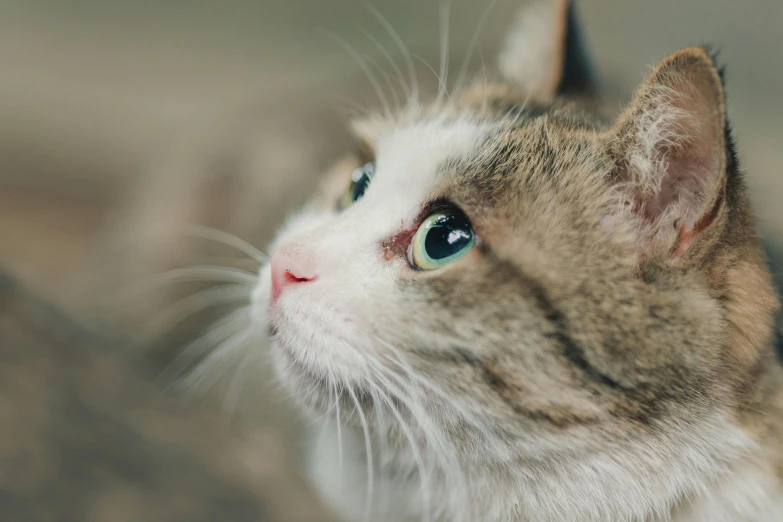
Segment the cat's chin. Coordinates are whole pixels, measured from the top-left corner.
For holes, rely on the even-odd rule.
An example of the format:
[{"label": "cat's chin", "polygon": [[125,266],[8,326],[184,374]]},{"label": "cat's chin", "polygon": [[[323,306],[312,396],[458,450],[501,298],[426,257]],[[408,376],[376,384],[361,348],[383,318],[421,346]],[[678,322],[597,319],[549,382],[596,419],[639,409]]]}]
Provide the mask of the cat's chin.
[{"label": "cat's chin", "polygon": [[[329,369],[305,362],[286,345],[273,338],[271,344],[275,370],[283,385],[300,406],[305,407],[310,413],[320,416],[335,410],[336,402],[340,402],[340,408],[347,412],[354,411],[357,402],[364,413],[369,416],[373,406],[370,390],[359,379],[339,374]],[[344,423],[360,426],[358,417],[354,419],[344,419]]]},{"label": "cat's chin", "polygon": [[350,311],[340,306],[338,299],[328,299],[320,289],[295,288],[271,302],[267,299],[263,306],[260,299],[254,304],[259,310],[258,316],[265,319],[265,327],[280,355],[300,373],[311,381],[328,378],[335,382],[358,385],[363,382],[363,369],[367,367],[367,358],[372,346],[362,340]]},{"label": "cat's chin", "polygon": [[[275,372],[283,385],[297,401],[314,410],[320,410],[320,397],[327,396],[330,386],[328,373],[318,371],[314,368],[304,363],[286,347],[273,337],[271,344]],[[314,393],[308,393],[309,389]]]}]

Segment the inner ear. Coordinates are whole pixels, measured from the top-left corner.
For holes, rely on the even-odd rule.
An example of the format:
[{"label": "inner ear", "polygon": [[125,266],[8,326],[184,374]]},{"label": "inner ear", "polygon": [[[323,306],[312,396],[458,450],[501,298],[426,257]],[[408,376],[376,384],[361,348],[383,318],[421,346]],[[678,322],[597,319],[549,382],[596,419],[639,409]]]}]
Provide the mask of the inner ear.
[{"label": "inner ear", "polygon": [[708,54],[701,47],[680,51],[665,60],[641,89],[620,122],[616,137],[620,157],[618,178],[633,204],[632,209],[641,220],[643,239],[658,247],[662,243],[670,244],[675,255],[682,255],[694,239],[713,222],[725,194],[726,172],[725,113],[722,83],[718,72]]},{"label": "inner ear", "polygon": [[537,0],[522,9],[514,27],[507,37],[506,44],[499,58],[499,68],[504,77],[512,82],[537,101],[548,101],[560,94],[575,95],[586,95],[596,91],[596,76],[585,47],[575,6],[573,0]]}]

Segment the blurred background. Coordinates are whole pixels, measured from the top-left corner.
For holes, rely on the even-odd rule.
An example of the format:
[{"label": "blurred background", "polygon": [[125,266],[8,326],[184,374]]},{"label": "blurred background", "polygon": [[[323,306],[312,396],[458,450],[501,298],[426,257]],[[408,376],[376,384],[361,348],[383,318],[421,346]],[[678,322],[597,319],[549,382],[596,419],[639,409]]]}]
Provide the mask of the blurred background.
[{"label": "blurred background", "polygon": [[[222,264],[256,270],[252,261],[230,258],[236,251],[216,250],[210,242],[176,234],[181,223],[206,225],[227,231],[263,248],[281,222],[311,192],[319,174],[348,149],[345,123],[356,108],[377,106],[377,98],[355,59],[326,33],[336,34],[361,53],[386,66],[382,53],[365,33],[370,33],[397,58],[401,57],[392,40],[361,0],[49,0],[3,0],[0,4],[0,268],[86,322],[103,320],[106,298],[124,284],[170,269],[195,264]],[[679,47],[696,44],[716,44],[727,67],[729,112],[763,232],[773,245],[783,239],[783,178],[778,171],[783,162],[783,56],[780,33],[783,22],[783,1],[767,0],[579,0],[578,5],[588,46],[612,94],[625,100],[655,62]],[[439,63],[440,29],[437,0],[372,1],[412,52],[431,64]],[[470,70],[478,74],[482,61],[491,72],[502,39],[521,3],[517,0],[498,0],[486,20]],[[452,0],[449,43],[454,77],[489,0]],[[157,351],[143,351],[153,375],[207,319],[199,319],[178,337],[165,337]],[[291,416],[253,397],[243,408],[263,423],[287,425]],[[136,302],[119,324],[126,328],[149,319],[150,301]],[[434,76],[419,62],[419,75],[431,90],[436,84]]]},{"label": "blurred background", "polygon": [[[378,103],[355,60],[323,31],[339,35],[364,54],[383,62],[379,52],[361,31],[369,31],[398,58],[394,45],[361,0],[155,0],[2,0],[0,10],[0,265],[58,302],[72,306],[91,300],[84,275],[95,276],[96,263],[110,273],[123,267],[102,256],[106,242],[135,226],[154,231],[187,210],[192,218],[229,229],[262,247],[286,212],[307,194],[314,176],[345,149],[344,121],[350,116],[351,101],[368,107]],[[783,192],[781,131],[783,127],[783,55],[780,36],[783,3],[776,0],[582,0],[578,1],[587,40],[599,69],[621,97],[626,97],[654,62],[680,46],[705,43],[718,45],[727,69],[730,114],[763,229],[768,236],[783,237]],[[374,1],[414,54],[437,65],[439,48],[438,4],[435,0]],[[460,61],[488,0],[452,0],[450,42],[453,65]],[[499,0],[489,14],[479,41],[484,60],[489,68],[520,0]],[[205,198],[222,198],[232,199],[232,209],[196,210],[191,198]],[[153,250],[132,233],[134,249]],[[475,55],[471,70],[478,71],[481,60]]]}]

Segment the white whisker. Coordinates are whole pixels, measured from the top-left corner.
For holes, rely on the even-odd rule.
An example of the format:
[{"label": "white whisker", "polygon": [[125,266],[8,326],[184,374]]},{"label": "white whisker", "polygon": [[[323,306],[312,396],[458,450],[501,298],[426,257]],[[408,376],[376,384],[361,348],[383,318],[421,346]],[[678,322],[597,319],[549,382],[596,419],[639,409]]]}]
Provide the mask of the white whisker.
[{"label": "white whisker", "polygon": [[[412,389],[416,396],[408,396],[410,401],[421,404],[421,396],[417,390],[420,386],[428,396],[437,397],[443,405],[447,406],[470,426],[498,451],[503,446],[495,435],[491,433],[480,414],[480,410],[474,412],[474,407],[446,393],[432,381],[418,374],[399,350],[387,342],[375,337],[376,341],[386,347],[397,360],[397,362],[384,358],[387,363],[398,366],[415,387]],[[430,442],[440,447],[440,459],[445,471],[444,478],[454,482],[451,491],[471,491],[467,477],[461,470],[461,462],[454,449],[442,436],[433,436],[433,433],[442,431],[429,421],[426,412],[416,415],[416,409],[411,409],[416,419],[430,435]],[[376,370],[388,376],[387,386],[394,386],[393,381],[402,386],[403,381],[385,364],[371,360],[367,361],[375,365]],[[456,495],[452,505],[464,504],[462,509],[465,513],[469,513],[470,503],[468,497]],[[400,394],[404,398],[407,394],[398,390],[394,392]]]},{"label": "white whisker", "polygon": [[237,268],[253,272],[257,271],[259,267],[259,263],[255,260],[248,257],[241,257],[225,255],[221,256],[215,255],[196,255],[192,257],[193,263],[199,265],[210,265]]},{"label": "white whisker", "polygon": [[[461,89],[469,67],[476,46],[486,19],[497,2],[497,0],[492,0],[484,11],[481,16],[467,48],[465,55],[452,91],[458,93]],[[483,57],[482,59],[482,68],[483,66]]]},{"label": "white whisker", "polygon": [[309,426],[323,420],[322,425],[317,438],[316,446],[316,450],[320,451],[325,436],[330,424],[330,420],[327,415],[336,408],[336,399],[335,386],[330,372],[327,372],[328,403],[331,404],[325,413],[306,426]]},{"label": "white whisker", "polygon": [[[247,330],[242,330],[232,335],[223,342],[189,373],[179,381],[179,387],[185,389],[191,398],[199,398],[215,386],[230,367],[231,358],[247,347],[247,343],[250,337]],[[206,380],[206,385],[201,384]]]},{"label": "white whisker", "polygon": [[440,71],[438,76],[440,80],[440,85],[435,103],[438,107],[442,104],[444,97],[448,95],[448,76],[450,49],[449,50],[450,7],[450,2],[447,0],[441,0],[439,12],[440,24]]},{"label": "white whisker", "polygon": [[360,68],[364,73],[374,90],[381,104],[386,117],[391,118],[392,114],[389,103],[377,79],[371,70],[366,61],[360,53],[354,49],[352,45],[342,38],[335,34],[327,31],[326,34],[335,41],[356,61]]},{"label": "white whisker", "polygon": [[242,389],[247,378],[249,372],[255,365],[251,363],[257,362],[257,352],[248,349],[248,352],[239,362],[233,378],[225,395],[223,403],[223,410],[230,422],[233,418],[240,400]]},{"label": "white whisker", "polygon": [[[326,411],[305,425],[305,427],[309,427],[321,421],[329,415],[334,409],[336,404],[333,400],[333,385],[331,376],[327,376],[328,399],[327,403],[330,405]],[[317,388],[318,384],[314,387]]]},{"label": "white whisker", "polygon": [[486,117],[487,102],[488,86],[487,88],[488,81],[486,67],[481,47],[479,44],[478,50],[481,63],[481,67],[483,78],[483,98],[480,118],[479,119],[479,125],[483,125]]},{"label": "white whisker", "polygon": [[364,434],[367,465],[367,474],[368,480],[365,511],[365,519],[369,522],[371,513],[374,481],[373,456],[368,423],[360,403],[353,389],[349,385],[346,388],[356,407],[360,420]]},{"label": "white whisker", "polygon": [[201,265],[190,267],[173,269],[159,274],[152,275],[127,285],[119,290],[115,296],[118,301],[128,300],[170,284],[189,282],[219,282],[252,285],[257,284],[257,275],[241,269],[209,265]]},{"label": "white whisker", "polygon": [[319,389],[320,385],[316,383],[309,388],[305,394],[300,397],[298,395],[296,398],[297,403],[306,404],[307,400]]},{"label": "white whisker", "polygon": [[188,235],[218,242],[234,248],[244,253],[261,264],[269,260],[268,256],[252,245],[236,236],[220,230],[208,227],[197,225],[189,225],[182,231]]},{"label": "white whisker", "polygon": [[335,94],[331,96],[345,106],[339,108],[354,117],[362,117],[371,112],[369,108],[354,101],[341,94]]},{"label": "white whisker", "polygon": [[397,31],[392,26],[389,22],[376,8],[371,5],[367,4],[367,8],[385,29],[402,54],[407,67],[411,85],[410,90],[411,94],[410,99],[414,105],[418,105],[419,99],[419,90],[418,79],[415,66],[410,52]]},{"label": "white whisker", "polygon": [[172,383],[183,374],[185,370],[207,351],[226,339],[246,331],[242,326],[247,319],[247,309],[240,309],[226,316],[216,323],[204,334],[186,346],[174,360],[166,367],[157,379],[165,385]]},{"label": "white whisker", "polygon": [[424,460],[415,437],[392,400],[391,401],[382,389],[372,381],[368,381],[368,384],[378,392],[381,398],[389,408],[393,415],[397,420],[402,431],[410,445],[412,453],[421,477],[422,491],[422,502],[424,514],[424,520],[428,522],[431,518],[431,496],[429,474],[427,471]]},{"label": "white whisker", "polygon": [[396,75],[398,82],[406,97],[406,101],[410,99],[411,95],[410,87],[406,84],[404,76],[398,64],[392,57],[386,48],[369,32],[363,29],[360,29],[363,34],[373,43],[388,63]]},{"label": "white whisker", "polygon": [[366,55],[362,55],[363,59],[371,66],[375,68],[382,76],[385,81],[394,103],[395,110],[399,111],[402,106],[399,96],[390,75],[374,60]]},{"label": "white whisker", "polygon": [[474,415],[472,406],[449,395],[436,385],[430,380],[423,377],[413,370],[412,366],[408,363],[397,348],[385,341],[376,337],[376,340],[385,346],[394,355],[397,360],[399,365],[403,368],[409,378],[416,381],[418,385],[424,387],[428,392],[438,396],[446,405],[451,405],[453,410],[465,420],[470,425],[477,429],[485,437],[486,441],[494,441],[498,439],[485,428],[486,423],[481,418]]},{"label": "white whisker", "polygon": [[436,78],[438,82],[439,86],[439,90],[442,88],[445,95],[451,104],[451,99],[449,93],[445,89],[442,78],[439,76],[437,71],[422,57],[414,53],[413,57],[418,60],[428,68],[433,74]]},{"label": "white whisker", "polygon": [[[375,364],[376,375],[381,378],[387,387],[402,399],[421,429],[425,433],[428,444],[436,453],[442,470],[446,478],[462,477],[459,461],[448,443],[444,441],[445,437],[441,430],[431,421],[424,405],[423,397],[419,392],[418,386],[411,388],[411,394],[405,388],[405,383],[381,364],[375,361],[367,361]],[[382,379],[381,374],[386,376]]]},{"label": "white whisker", "polygon": [[229,284],[203,290],[179,300],[160,312],[145,326],[140,340],[140,344],[146,344],[166,330],[187,318],[210,307],[250,299],[251,287],[243,285]]},{"label": "white whisker", "polygon": [[343,475],[343,457],[342,434],[340,403],[342,392],[336,379],[334,379],[336,392],[336,424],[338,444],[338,469],[342,484],[344,476]]}]

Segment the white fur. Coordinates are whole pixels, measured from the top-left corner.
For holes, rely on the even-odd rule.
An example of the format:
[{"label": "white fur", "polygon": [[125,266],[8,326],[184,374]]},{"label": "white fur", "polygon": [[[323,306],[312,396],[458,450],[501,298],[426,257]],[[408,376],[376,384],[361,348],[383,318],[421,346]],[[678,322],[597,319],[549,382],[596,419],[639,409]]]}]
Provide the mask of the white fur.
[{"label": "white fur", "polygon": [[783,522],[783,499],[773,471],[766,469],[764,463],[756,461],[741,466],[699,499],[675,513],[673,520],[677,522]]},{"label": "white fur", "polygon": [[[342,349],[342,343],[357,344],[364,340],[353,319],[362,314],[362,288],[372,287],[377,294],[394,284],[396,272],[400,267],[383,259],[382,241],[411,226],[422,206],[427,203],[436,181],[439,165],[448,159],[459,158],[474,150],[487,130],[466,119],[444,117],[417,124],[402,125],[380,136],[376,153],[376,171],[371,184],[362,199],[340,214],[305,212],[289,220],[270,249],[270,253],[282,246],[304,252],[313,257],[317,266],[318,281],[284,291],[270,317],[274,323],[277,319],[280,336],[299,361],[322,370],[329,368],[350,381],[361,356],[360,352]],[[254,294],[254,305],[257,317],[266,317],[269,269],[263,268],[261,274],[262,283]],[[286,329],[286,318],[306,316],[312,320]],[[346,188],[351,173],[346,172]]]},{"label": "white fur", "polygon": [[645,193],[657,193],[661,187],[661,181],[668,167],[664,153],[666,147],[678,148],[687,137],[683,132],[686,128],[685,122],[694,117],[684,110],[677,107],[674,102],[678,94],[670,89],[662,86],[657,86],[650,94],[649,108],[638,115],[634,125],[634,145],[628,148],[626,155],[633,179],[629,181],[631,185],[638,187]]},{"label": "white fur", "polygon": [[[783,520],[782,499],[772,476],[755,465],[743,464],[756,450],[750,438],[723,416],[716,415],[702,421],[698,426],[670,434],[653,442],[634,442],[607,449],[607,453],[579,459],[570,459],[546,469],[509,469],[509,474],[476,472],[472,478],[469,489],[458,494],[470,498],[474,511],[466,517],[463,504],[441,506],[442,520],[481,520],[485,522],[614,521],[719,522],[725,521],[772,522]],[[348,521],[363,521],[367,479],[362,438],[355,430],[343,428],[344,459],[339,463],[334,422],[317,425],[313,431],[310,475],[317,487]],[[370,519],[385,522],[405,522],[423,519],[423,515],[410,512],[418,506],[418,484],[414,481],[396,480],[380,473],[374,482],[382,485],[375,500],[378,509]],[[435,487],[435,503],[453,503],[454,494]],[[685,504],[682,508],[672,509],[676,504]]]}]

